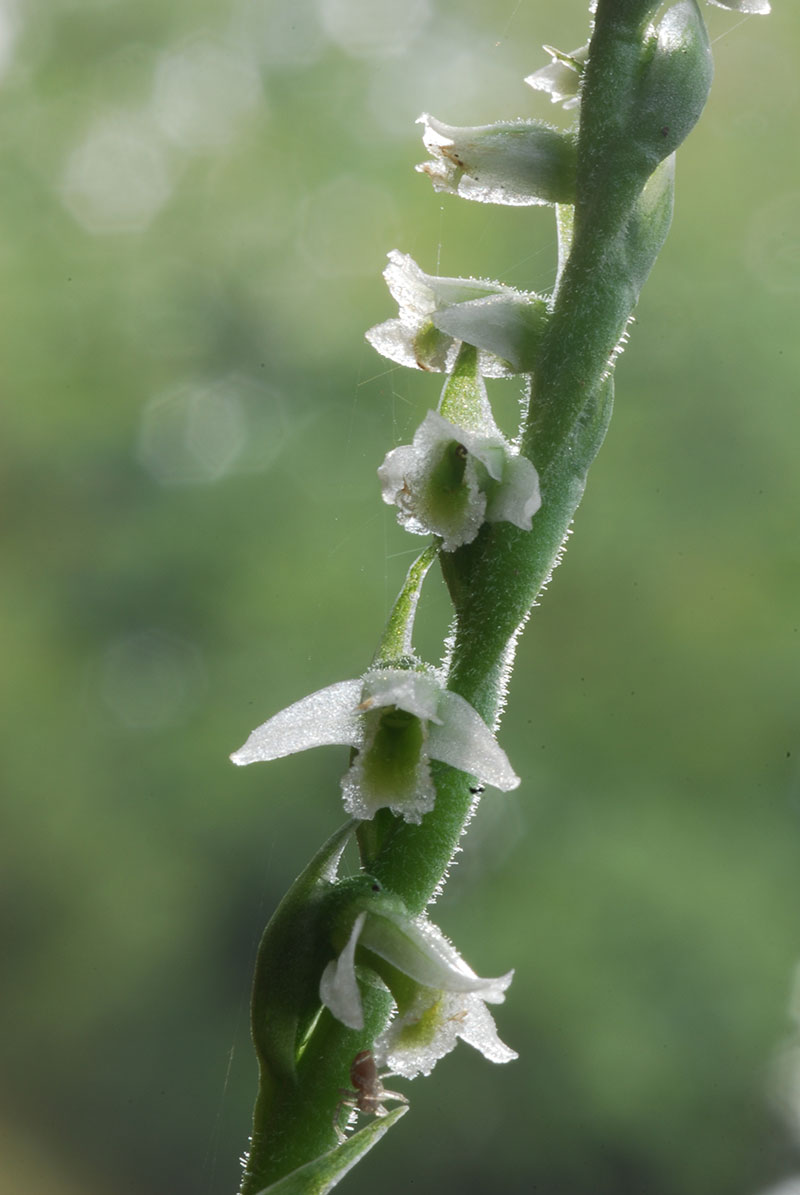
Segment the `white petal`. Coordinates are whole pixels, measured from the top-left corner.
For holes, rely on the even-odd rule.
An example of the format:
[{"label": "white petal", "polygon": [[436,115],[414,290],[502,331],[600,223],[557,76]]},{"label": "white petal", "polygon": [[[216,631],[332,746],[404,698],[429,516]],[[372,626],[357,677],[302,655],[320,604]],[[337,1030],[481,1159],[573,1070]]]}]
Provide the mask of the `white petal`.
[{"label": "white petal", "polygon": [[506,1063],[517,1058],[518,1054],[502,1042],[498,1034],[494,1020],[481,998],[467,996],[464,1009],[466,1015],[458,1022],[456,1032],[460,1038],[478,1050],[489,1060],[496,1063]]},{"label": "white petal", "polygon": [[579,87],[580,77],[577,72],[562,62],[557,61],[537,70],[525,78],[524,82],[534,89],[549,93],[552,102],[556,103],[575,98]]},{"label": "white petal", "polygon": [[388,505],[402,505],[404,495],[407,490],[406,477],[416,468],[418,453],[413,445],[401,445],[388,453],[377,471],[381,485],[382,498]]},{"label": "white petal", "polygon": [[370,328],[366,333],[366,339],[381,355],[398,364],[413,368],[419,368],[413,343],[413,331],[405,322],[395,318]]},{"label": "white petal", "polygon": [[397,302],[404,322],[410,317],[415,323],[422,324],[428,319],[436,307],[436,301],[425,274],[410,255],[393,250],[388,253],[389,264],[385,269],[383,275],[391,295]]},{"label": "white petal", "polygon": [[383,273],[391,294],[400,307],[400,318],[404,321],[413,321],[419,326],[428,321],[439,307],[458,303],[511,289],[490,281],[468,278],[432,276],[425,273],[410,255],[395,250],[388,252],[389,264]]},{"label": "white petal", "polygon": [[503,478],[506,462],[506,450],[502,442],[491,441],[476,438],[471,442],[465,444],[472,456],[481,462],[493,480],[499,481]]},{"label": "white petal", "polygon": [[765,15],[771,12],[769,0],[709,0],[710,4],[726,9],[743,13]]},{"label": "white petal", "polygon": [[493,1003],[502,1003],[505,998],[505,993],[514,976],[514,970],[496,978],[482,978],[475,974],[440,928],[423,916],[419,916],[413,924],[423,933],[429,948],[436,951],[442,961],[449,968],[449,978],[437,986],[446,991],[453,992],[471,992],[479,996],[481,1000]]},{"label": "white petal", "polygon": [[505,991],[514,973],[498,978],[481,978],[468,966],[438,928],[423,916],[412,920],[406,914],[385,909],[379,912],[372,912],[365,925],[360,943],[424,987],[440,991],[456,993],[476,993],[489,1002],[502,1002]]},{"label": "white petal", "polygon": [[532,462],[521,456],[509,456],[506,460],[503,475],[503,483],[491,496],[487,504],[486,517],[488,522],[508,521],[524,530],[531,530],[533,516],[541,506],[541,499],[538,474]]},{"label": "white petal", "polygon": [[442,689],[441,683],[429,673],[406,669],[388,668],[369,670],[363,678],[363,691],[362,709],[390,706],[395,706],[420,718],[438,723],[442,720],[437,715],[438,702]]},{"label": "white petal", "polygon": [[460,303],[436,312],[432,317],[435,326],[443,332],[477,347],[508,363],[514,372],[530,372],[535,366],[538,346],[546,317],[546,304],[541,300],[534,300],[521,294],[490,296]]},{"label": "white petal", "polygon": [[350,937],[339,957],[328,964],[322,974],[319,992],[321,1001],[341,1023],[351,1029],[360,1030],[364,1025],[363,1008],[355,972],[354,954],[366,917],[365,911],[356,918]]},{"label": "white petal", "polygon": [[477,777],[481,782],[504,791],[516,788],[521,781],[514,772],[506,755],[481,717],[467,701],[451,691],[443,690],[440,696],[439,710],[444,725],[431,727],[428,742],[428,752],[430,756]]},{"label": "white petal", "polygon": [[360,679],[340,682],[316,692],[286,708],[252,732],[244,745],[230,757],[233,762],[240,765],[280,758],[312,747],[333,744],[358,746],[361,740],[361,730],[357,709],[361,696],[362,683]]},{"label": "white petal", "polygon": [[552,61],[549,65],[534,72],[523,80],[534,89],[549,92],[553,103],[563,102],[564,109],[568,109],[578,105],[582,69],[588,57],[588,43],[565,54],[549,46],[542,47],[551,55]]}]

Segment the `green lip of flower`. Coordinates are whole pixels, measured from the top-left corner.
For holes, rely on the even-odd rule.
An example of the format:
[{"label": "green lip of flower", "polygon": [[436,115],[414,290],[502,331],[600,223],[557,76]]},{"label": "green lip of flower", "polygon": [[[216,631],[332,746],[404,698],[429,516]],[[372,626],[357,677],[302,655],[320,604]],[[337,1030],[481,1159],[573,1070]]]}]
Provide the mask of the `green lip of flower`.
[{"label": "green lip of flower", "polygon": [[339,682],[298,701],[257,728],[231,759],[239,765],[280,758],[315,746],[337,744],[353,746],[358,752],[342,782],[345,807],[354,818],[370,820],[378,809],[387,807],[409,822],[418,823],[433,807],[436,795],[429,764],[435,759],[475,776],[482,782],[506,792],[518,786],[519,780],[493,734],[468,701],[446,689],[432,672],[390,667],[370,669],[363,678]]},{"label": "green lip of flower", "polygon": [[413,918],[391,898],[378,897],[373,908],[364,909],[356,916],[346,943],[337,958],[328,963],[320,981],[320,998],[338,1020],[354,1030],[363,1026],[363,1011],[356,970],[357,962],[364,962],[386,980],[400,1006],[397,1016],[375,1043],[376,1060],[391,1071],[409,1078],[430,1073],[436,1062],[454,1048],[459,1038],[468,1042],[493,1062],[513,1061],[518,1055],[501,1041],[486,1003],[502,1003],[514,972],[495,978],[482,979],[472,971],[439,929],[425,917]]}]

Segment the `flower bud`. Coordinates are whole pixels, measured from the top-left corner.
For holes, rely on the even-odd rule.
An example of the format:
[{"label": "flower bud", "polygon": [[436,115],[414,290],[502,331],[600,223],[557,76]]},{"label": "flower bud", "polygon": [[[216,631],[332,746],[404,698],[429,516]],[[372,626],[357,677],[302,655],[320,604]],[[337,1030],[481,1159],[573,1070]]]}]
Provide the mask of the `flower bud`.
[{"label": "flower bud", "polygon": [[639,81],[629,123],[632,138],[652,169],[680,145],[694,126],[707,100],[713,76],[713,63],[706,27],[695,0],[681,0],[666,12],[656,30],[654,45]]}]

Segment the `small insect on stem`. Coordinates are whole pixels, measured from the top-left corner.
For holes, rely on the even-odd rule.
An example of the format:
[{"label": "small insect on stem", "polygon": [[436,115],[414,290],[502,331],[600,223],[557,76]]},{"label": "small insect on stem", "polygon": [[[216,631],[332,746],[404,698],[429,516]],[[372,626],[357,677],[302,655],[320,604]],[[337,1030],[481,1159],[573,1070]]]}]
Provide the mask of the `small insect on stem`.
[{"label": "small insect on stem", "polygon": [[379,1117],[388,1116],[388,1110],[384,1105],[384,1100],[390,1099],[408,1103],[407,1096],[384,1088],[372,1051],[366,1049],[356,1054],[350,1069],[350,1080],[355,1090],[339,1088],[341,1098],[334,1113],[333,1124],[340,1143],[344,1142],[347,1138],[340,1125],[341,1112],[343,1108],[353,1109],[364,1114]]}]

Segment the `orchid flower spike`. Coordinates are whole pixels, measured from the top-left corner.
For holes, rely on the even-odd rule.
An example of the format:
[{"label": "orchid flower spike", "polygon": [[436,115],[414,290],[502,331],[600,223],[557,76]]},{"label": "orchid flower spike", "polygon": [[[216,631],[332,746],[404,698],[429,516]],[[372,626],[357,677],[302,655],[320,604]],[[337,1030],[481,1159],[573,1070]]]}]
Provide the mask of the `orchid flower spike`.
[{"label": "orchid flower spike", "polygon": [[501,1041],[486,1003],[502,1003],[514,971],[498,978],[484,979],[477,976],[436,926],[424,917],[413,918],[400,905],[385,907],[378,901],[378,907],[357,914],[347,941],[338,957],[327,965],[320,982],[320,998],[334,1016],[352,1029],[362,1028],[364,1020],[356,969],[357,964],[368,966],[384,978],[396,1001],[398,1014],[374,1045],[377,1064],[407,1078],[429,1074],[436,1062],[453,1049],[461,1037],[491,1061],[503,1064],[519,1056]]},{"label": "orchid flower spike", "polygon": [[538,295],[486,280],[430,276],[410,256],[392,250],[384,274],[391,295],[398,303],[398,316],[372,328],[366,334],[367,341],[383,356],[402,365],[437,372],[451,372],[461,341],[474,345],[480,351],[479,366],[484,377],[503,377],[532,371],[548,312],[547,301]]},{"label": "orchid flower spike", "polygon": [[407,822],[416,823],[433,808],[436,793],[429,762],[436,759],[477,777],[481,782],[507,792],[520,782],[494,736],[475,709],[460,696],[444,687],[434,670],[376,666],[361,678],[336,683],[291,705],[257,728],[231,759],[240,765],[280,758],[318,745],[343,744],[358,751],[342,782],[345,809],[353,817],[369,821],[379,809],[387,807]]}]

